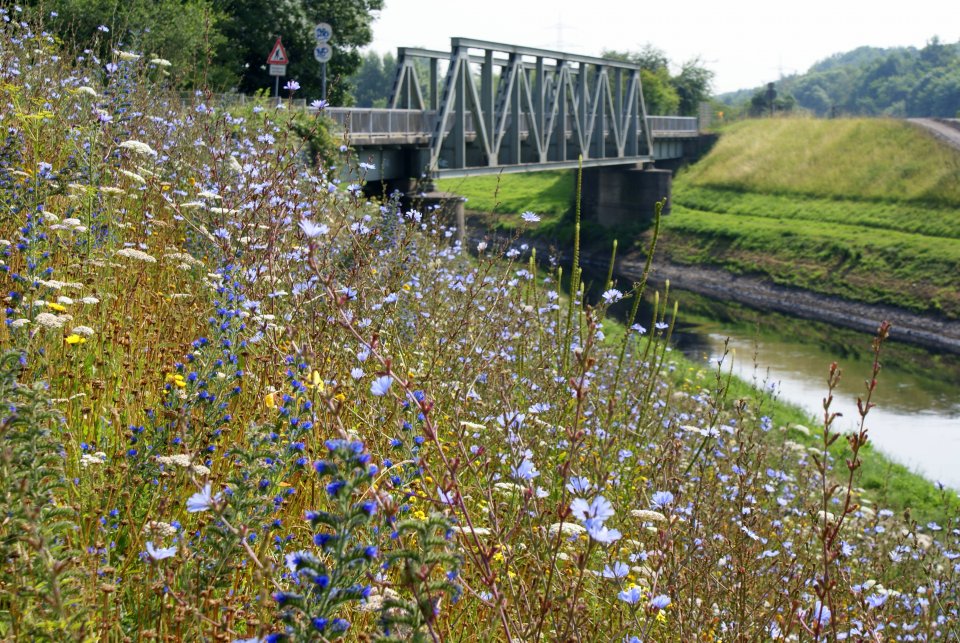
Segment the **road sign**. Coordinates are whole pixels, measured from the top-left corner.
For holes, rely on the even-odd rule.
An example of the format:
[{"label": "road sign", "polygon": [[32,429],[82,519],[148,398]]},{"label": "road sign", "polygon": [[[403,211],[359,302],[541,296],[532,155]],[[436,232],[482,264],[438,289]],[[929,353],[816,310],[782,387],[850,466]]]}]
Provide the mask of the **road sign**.
[{"label": "road sign", "polygon": [[270,64],[269,67],[269,76],[286,76],[286,64]]},{"label": "road sign", "polygon": [[332,49],[329,45],[325,44],[319,44],[314,50],[314,56],[317,61],[321,63],[326,63],[330,61],[332,57]]},{"label": "road sign", "polygon": [[333,34],[331,25],[327,23],[320,23],[315,26],[315,38],[318,44],[322,44],[327,42],[331,39]]},{"label": "road sign", "polygon": [[282,66],[288,64],[289,62],[286,51],[282,45],[280,36],[278,37],[267,59],[267,64]]}]

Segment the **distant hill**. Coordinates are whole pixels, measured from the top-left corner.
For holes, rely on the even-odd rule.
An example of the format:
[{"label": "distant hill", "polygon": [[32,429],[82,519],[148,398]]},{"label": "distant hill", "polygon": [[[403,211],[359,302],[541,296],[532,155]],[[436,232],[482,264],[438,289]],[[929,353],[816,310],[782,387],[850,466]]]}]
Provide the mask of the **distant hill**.
[{"label": "distant hill", "polygon": [[[836,54],[813,65],[806,73],[788,76],[776,83],[776,109],[781,110],[804,110],[820,116],[838,115],[910,117],[957,117],[960,112],[960,43],[945,44],[934,38],[924,48],[905,47],[889,48],[861,47],[848,52]],[[741,106],[760,112],[767,103],[766,87],[733,91],[717,98],[731,107]]]}]

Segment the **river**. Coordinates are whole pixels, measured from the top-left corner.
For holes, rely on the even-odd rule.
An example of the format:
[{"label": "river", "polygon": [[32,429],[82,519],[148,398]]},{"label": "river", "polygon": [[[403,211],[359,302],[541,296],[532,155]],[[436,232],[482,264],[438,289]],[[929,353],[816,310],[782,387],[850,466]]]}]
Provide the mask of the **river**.
[{"label": "river", "polygon": [[[822,401],[827,392],[826,379],[830,363],[836,360],[844,372],[832,408],[844,414],[835,423],[837,429],[852,430],[858,418],[856,399],[865,392],[864,384],[873,366],[870,335],[709,299],[692,293],[673,291],[673,298],[680,302],[680,315],[674,334],[676,347],[695,362],[714,369],[728,339],[734,374],[749,382],[755,377],[779,384],[779,399],[799,405],[815,417],[822,417]],[[890,341],[881,356],[882,369],[866,425],[874,445],[891,458],[930,479],[960,490],[960,356],[944,355]]]}]

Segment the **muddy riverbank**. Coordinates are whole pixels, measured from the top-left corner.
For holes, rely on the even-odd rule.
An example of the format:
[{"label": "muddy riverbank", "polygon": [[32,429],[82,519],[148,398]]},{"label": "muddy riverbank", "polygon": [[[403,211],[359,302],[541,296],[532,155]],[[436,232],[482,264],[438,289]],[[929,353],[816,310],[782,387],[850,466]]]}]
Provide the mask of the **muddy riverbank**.
[{"label": "muddy riverbank", "polygon": [[[883,319],[892,323],[891,338],[911,343],[931,349],[960,354],[960,322],[921,315],[894,307],[861,303],[776,284],[755,277],[733,274],[720,269],[656,261],[651,279],[655,284],[669,280],[672,286],[718,299],[740,303],[763,310],[771,310],[807,319],[817,320],[872,334]],[[640,257],[627,257],[617,262],[616,273],[630,279],[639,279],[644,264]]]},{"label": "muddy riverbank", "polygon": [[[695,265],[676,264],[657,256],[653,266],[652,283],[661,284],[669,280],[672,286],[717,299],[744,304],[762,310],[769,310],[870,333],[875,332],[881,321],[886,320],[892,324],[891,338],[938,351],[960,354],[960,321],[918,314],[896,307],[862,303],[776,284],[754,276],[734,274],[721,269]],[[540,258],[555,256],[561,261],[570,261],[570,252],[557,252],[555,246],[545,240],[513,237],[484,232],[482,213],[467,213],[467,236],[472,250],[481,239],[495,244],[524,243],[536,248]],[[615,273],[623,279],[636,280],[640,278],[644,264],[644,258],[638,252],[617,259]],[[597,252],[581,251],[581,265],[605,273],[608,267],[609,251]]]}]

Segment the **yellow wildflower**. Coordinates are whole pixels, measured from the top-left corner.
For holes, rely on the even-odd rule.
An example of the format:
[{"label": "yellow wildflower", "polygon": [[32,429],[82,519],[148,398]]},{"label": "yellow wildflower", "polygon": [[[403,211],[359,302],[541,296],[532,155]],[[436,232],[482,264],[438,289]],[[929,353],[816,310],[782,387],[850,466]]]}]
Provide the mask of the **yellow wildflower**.
[{"label": "yellow wildflower", "polygon": [[71,334],[65,338],[65,343],[72,345],[77,344],[81,344],[86,342],[86,338],[80,336],[76,334]]},{"label": "yellow wildflower", "polygon": [[264,405],[268,408],[275,408],[276,406],[275,398],[274,393],[271,392],[266,395],[264,399]]},{"label": "yellow wildflower", "polygon": [[172,383],[176,386],[180,388],[184,388],[186,386],[186,382],[184,378],[181,374],[177,373],[168,373],[165,377],[165,382]]},{"label": "yellow wildflower", "polygon": [[57,303],[48,302],[47,307],[58,312],[64,312],[67,310],[65,306]]}]

